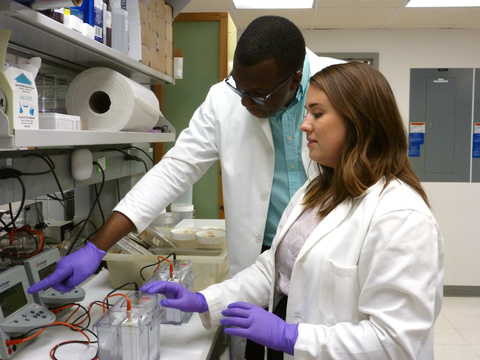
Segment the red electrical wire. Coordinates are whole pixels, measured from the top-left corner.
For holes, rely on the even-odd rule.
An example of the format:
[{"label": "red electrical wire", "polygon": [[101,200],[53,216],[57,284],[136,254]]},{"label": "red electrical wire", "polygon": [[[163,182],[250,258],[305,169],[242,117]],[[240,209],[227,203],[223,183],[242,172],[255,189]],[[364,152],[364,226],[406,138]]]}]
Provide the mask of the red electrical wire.
[{"label": "red electrical wire", "polygon": [[157,259],[159,262],[156,269],[152,272],[154,273],[159,269],[160,265],[160,259],[162,259],[168,262],[170,267],[170,279],[173,279],[173,265],[172,261],[171,261],[167,258],[160,256],[158,256]]}]

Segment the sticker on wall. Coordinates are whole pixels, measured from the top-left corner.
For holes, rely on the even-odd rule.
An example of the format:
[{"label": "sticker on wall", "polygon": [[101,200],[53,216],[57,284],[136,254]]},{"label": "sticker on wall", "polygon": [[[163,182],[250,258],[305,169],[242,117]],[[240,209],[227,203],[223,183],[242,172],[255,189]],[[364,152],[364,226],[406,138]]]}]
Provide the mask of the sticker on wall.
[{"label": "sticker on wall", "polygon": [[425,126],[425,122],[413,122],[415,123],[410,123],[408,156],[413,157],[420,157],[420,146],[424,144]]},{"label": "sticker on wall", "polygon": [[472,158],[480,158],[480,123],[475,123],[474,125],[472,151]]}]

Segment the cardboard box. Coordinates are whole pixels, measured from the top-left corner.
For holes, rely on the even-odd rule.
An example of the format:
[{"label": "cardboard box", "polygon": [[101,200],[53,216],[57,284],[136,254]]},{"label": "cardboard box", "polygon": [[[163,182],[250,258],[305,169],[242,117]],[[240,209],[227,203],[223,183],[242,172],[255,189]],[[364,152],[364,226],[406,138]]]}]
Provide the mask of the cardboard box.
[{"label": "cardboard box", "polygon": [[165,38],[167,42],[172,42],[173,44],[173,26],[171,23],[165,22]]},{"label": "cardboard box", "polygon": [[140,20],[142,23],[148,24],[149,10],[148,5],[142,1],[139,1],[138,4],[139,8]]},{"label": "cardboard box", "polygon": [[[157,47],[159,55],[160,57],[161,55],[164,59],[166,56],[166,42],[165,38],[159,35],[157,38]],[[164,60],[163,60],[164,62],[166,61]]]},{"label": "cardboard box", "polygon": [[142,63],[148,66],[150,66],[150,49],[147,45],[143,44],[141,46],[142,51],[141,62]]},{"label": "cardboard box", "polygon": [[103,43],[103,0],[84,0],[81,6],[77,7],[72,7],[73,9],[77,9],[81,11],[84,15],[84,22],[90,24],[94,29],[94,39],[99,42]]},{"label": "cardboard box", "polygon": [[173,8],[171,5],[167,4],[165,4],[165,22],[169,24],[173,24]]},{"label": "cardboard box", "polygon": [[160,52],[150,49],[150,66],[154,69],[160,72],[165,73],[166,69],[166,60],[165,55],[160,53]]},{"label": "cardboard box", "polygon": [[[150,9],[149,23],[148,24],[150,29],[152,29],[155,33],[159,32],[157,31],[159,22],[159,17],[154,11]],[[163,18],[161,20],[163,23]]]},{"label": "cardboard box", "polygon": [[64,15],[64,20],[63,24],[68,27],[78,32],[82,33],[84,28],[83,24],[84,24],[82,20],[76,16],[74,15]]},{"label": "cardboard box", "polygon": [[156,12],[163,22],[165,22],[165,0],[158,0],[156,1],[156,5],[157,9]]}]

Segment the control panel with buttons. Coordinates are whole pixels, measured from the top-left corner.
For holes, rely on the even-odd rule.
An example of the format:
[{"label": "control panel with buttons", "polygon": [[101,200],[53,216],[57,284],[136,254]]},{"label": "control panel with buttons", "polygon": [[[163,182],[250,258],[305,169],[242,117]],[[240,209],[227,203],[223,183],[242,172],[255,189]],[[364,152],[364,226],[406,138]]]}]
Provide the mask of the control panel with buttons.
[{"label": "control panel with buttons", "polygon": [[29,330],[47,325],[53,322],[55,322],[56,318],[54,314],[43,306],[33,303],[27,305],[20,310],[13,314],[6,320],[0,323],[0,328],[6,333],[12,335],[23,334]]},{"label": "control panel with buttons", "polygon": [[55,322],[56,318],[54,314],[44,306],[35,303],[33,296],[26,291],[30,286],[24,266],[19,265],[8,269],[0,273],[0,357],[4,360],[9,359],[13,356],[32,340],[28,340],[18,345],[9,345],[9,341],[17,338],[28,337],[24,335],[34,329],[39,328],[39,330],[50,323]]},{"label": "control panel with buttons", "polygon": [[[41,252],[41,253],[25,260],[24,264],[30,284],[32,285],[42,280],[53,273],[57,263],[61,257],[58,248],[52,248]],[[50,288],[39,292],[33,295],[36,303],[49,307],[54,307],[63,305],[69,303],[73,303],[81,301],[84,299],[86,294],[83,288],[78,286],[69,292],[60,292]]]}]

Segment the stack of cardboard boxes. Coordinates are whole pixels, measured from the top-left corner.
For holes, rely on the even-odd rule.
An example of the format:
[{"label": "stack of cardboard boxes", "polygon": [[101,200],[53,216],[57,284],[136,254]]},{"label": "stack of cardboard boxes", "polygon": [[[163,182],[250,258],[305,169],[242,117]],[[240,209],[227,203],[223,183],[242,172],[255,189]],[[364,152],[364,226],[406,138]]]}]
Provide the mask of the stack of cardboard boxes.
[{"label": "stack of cardboard boxes", "polygon": [[141,26],[142,57],[141,62],[151,67],[156,70],[173,77],[173,8],[163,0],[139,0],[139,6]]}]

